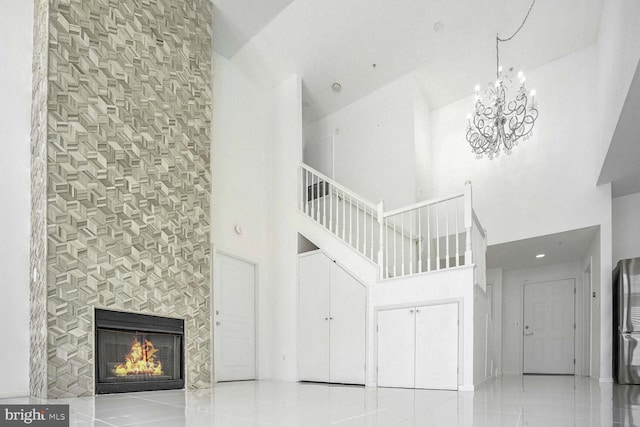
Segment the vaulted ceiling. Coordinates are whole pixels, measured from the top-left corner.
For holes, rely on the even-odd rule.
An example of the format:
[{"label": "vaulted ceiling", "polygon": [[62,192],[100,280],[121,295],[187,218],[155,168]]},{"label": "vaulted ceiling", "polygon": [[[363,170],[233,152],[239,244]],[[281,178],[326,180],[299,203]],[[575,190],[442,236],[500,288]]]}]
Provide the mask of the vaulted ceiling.
[{"label": "vaulted ceiling", "polygon": [[[431,108],[436,109],[471,94],[475,85],[494,79],[496,65],[495,36],[508,37],[517,29],[531,4],[529,0],[213,0],[215,9],[214,46],[218,53],[232,61],[264,88],[272,87],[295,71],[303,80],[303,114],[305,123],[310,123],[334,112],[404,75],[413,72]],[[526,24],[514,39],[500,46],[501,64],[507,69],[528,71],[594,43],[597,39],[604,0],[537,0]],[[640,191],[640,174],[636,165],[640,160],[640,66],[634,78],[599,179],[598,184],[611,182],[614,197]],[[501,265],[508,269],[529,267],[580,259],[595,231],[591,228],[491,247],[488,253],[488,265]],[[340,82],[343,90],[337,94],[330,88],[333,82]],[[544,260],[533,257],[538,252],[548,253]],[[529,87],[535,87],[535,81],[529,80]]]},{"label": "vaulted ceiling", "polygon": [[[435,109],[472,93],[475,84],[487,82],[495,77],[495,35],[509,36],[517,29],[532,3],[528,0],[286,0],[213,0],[217,12],[214,45],[217,52],[233,61],[264,87],[271,87],[296,71],[303,80],[306,122],[311,122],[332,113],[403,75],[415,71],[420,85],[431,108]],[[537,0],[526,25],[512,41],[501,45],[501,63],[507,68],[527,71],[593,43],[597,37],[603,0]],[[339,94],[331,91],[331,84],[336,81],[343,85]]]}]

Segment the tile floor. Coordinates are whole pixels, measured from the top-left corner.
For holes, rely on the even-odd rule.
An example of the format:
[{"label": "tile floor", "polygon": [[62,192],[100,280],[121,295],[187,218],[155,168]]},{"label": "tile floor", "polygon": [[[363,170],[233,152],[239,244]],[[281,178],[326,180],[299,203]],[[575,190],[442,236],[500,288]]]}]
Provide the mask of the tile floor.
[{"label": "tile floor", "polygon": [[505,376],[483,383],[474,393],[464,392],[357,387],[304,383],[300,384],[265,381],[225,383],[217,384],[214,389],[191,391],[164,391],[106,395],[48,401],[29,397],[0,400],[0,404],[15,403],[69,403],[71,411],[71,426],[148,426],[152,427],[249,426],[350,426],[542,426],[546,427],[585,426],[640,426],[640,386],[599,385],[597,380],[581,377],[557,376]]}]

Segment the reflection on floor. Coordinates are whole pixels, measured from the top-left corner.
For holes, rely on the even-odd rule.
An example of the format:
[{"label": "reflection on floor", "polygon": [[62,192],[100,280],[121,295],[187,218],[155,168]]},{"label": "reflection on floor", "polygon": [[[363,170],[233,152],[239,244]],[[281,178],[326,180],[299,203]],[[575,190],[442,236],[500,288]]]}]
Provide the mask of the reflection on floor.
[{"label": "reflection on floor", "polygon": [[223,383],[210,390],[145,392],[47,401],[30,397],[0,400],[0,404],[19,403],[69,403],[71,411],[71,426],[190,426],[280,426],[520,426],[640,426],[640,386],[621,386],[613,384],[599,384],[597,380],[583,377],[555,376],[505,376],[483,383],[475,393],[464,392],[335,386],[305,383],[301,384],[266,381]]}]

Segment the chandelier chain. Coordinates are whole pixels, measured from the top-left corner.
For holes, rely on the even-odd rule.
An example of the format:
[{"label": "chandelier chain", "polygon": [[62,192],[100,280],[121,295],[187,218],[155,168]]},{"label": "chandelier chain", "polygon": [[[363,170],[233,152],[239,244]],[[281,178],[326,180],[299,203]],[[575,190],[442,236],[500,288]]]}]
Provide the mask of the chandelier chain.
[{"label": "chandelier chain", "polygon": [[505,42],[510,40],[518,34],[519,32],[523,27],[526,22],[535,3],[535,0],[533,0],[533,1],[528,11],[521,24],[518,28],[510,37],[504,39],[500,38],[497,34],[497,40],[501,42]]},{"label": "chandelier chain", "polygon": [[533,0],[531,5],[521,24],[510,37],[502,39],[497,32],[496,37],[496,74],[499,79],[499,70],[498,72],[499,66],[499,42],[504,42],[509,41],[515,37],[520,31],[523,27],[527,20],[535,3],[536,0]]}]

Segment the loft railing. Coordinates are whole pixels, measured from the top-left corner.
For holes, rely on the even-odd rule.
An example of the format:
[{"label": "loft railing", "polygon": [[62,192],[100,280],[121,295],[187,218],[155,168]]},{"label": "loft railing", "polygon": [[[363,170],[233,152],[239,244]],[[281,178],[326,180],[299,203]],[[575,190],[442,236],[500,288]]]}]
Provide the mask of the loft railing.
[{"label": "loft railing", "polygon": [[380,278],[386,278],[397,277],[464,265],[465,238],[464,221],[464,194],[457,194],[448,197],[419,203],[400,209],[384,213],[380,228],[384,239],[383,246],[384,250],[383,261],[380,266]]},{"label": "loft railing", "polygon": [[377,265],[380,279],[399,277],[476,263],[476,282],[484,287],[486,271],[486,234],[472,208],[472,193],[470,181],[465,184],[464,192],[446,197],[422,202],[403,208],[385,212],[383,202],[374,204],[307,165],[300,165],[300,210],[313,220]]}]

